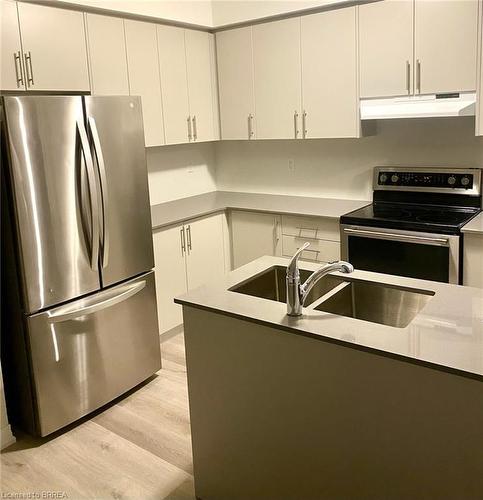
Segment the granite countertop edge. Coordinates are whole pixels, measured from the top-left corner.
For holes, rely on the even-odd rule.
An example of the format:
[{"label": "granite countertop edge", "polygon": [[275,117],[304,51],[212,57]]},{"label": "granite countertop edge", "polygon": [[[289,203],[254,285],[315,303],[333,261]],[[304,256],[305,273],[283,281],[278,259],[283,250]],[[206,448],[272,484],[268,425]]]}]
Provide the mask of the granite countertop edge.
[{"label": "granite countertop edge", "polygon": [[356,200],[283,195],[243,192],[218,191],[211,192],[179,199],[151,206],[152,228],[157,229],[169,226],[192,219],[228,210],[240,210],[291,215],[314,217],[334,218],[338,219],[341,215],[363,207],[371,203],[367,200]]}]

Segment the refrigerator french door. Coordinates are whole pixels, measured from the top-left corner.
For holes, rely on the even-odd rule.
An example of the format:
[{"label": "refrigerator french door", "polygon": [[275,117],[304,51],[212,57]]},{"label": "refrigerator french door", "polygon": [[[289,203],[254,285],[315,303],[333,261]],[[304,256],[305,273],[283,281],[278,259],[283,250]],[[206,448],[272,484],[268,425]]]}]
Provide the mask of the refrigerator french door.
[{"label": "refrigerator french door", "polygon": [[[1,333],[8,336],[24,335],[24,343],[12,338],[2,341],[2,364],[6,365],[6,386],[17,376],[29,376],[29,389],[20,391],[26,397],[31,397],[34,421],[29,430],[45,435],[83,416],[143,381],[160,368],[160,357],[153,269],[154,263],[141,105],[137,97],[27,96],[4,96],[2,101],[2,170],[7,183],[8,211],[14,257],[7,265],[16,269],[22,325]],[[17,358],[20,343],[24,345],[27,373],[17,374],[8,358]]]}]

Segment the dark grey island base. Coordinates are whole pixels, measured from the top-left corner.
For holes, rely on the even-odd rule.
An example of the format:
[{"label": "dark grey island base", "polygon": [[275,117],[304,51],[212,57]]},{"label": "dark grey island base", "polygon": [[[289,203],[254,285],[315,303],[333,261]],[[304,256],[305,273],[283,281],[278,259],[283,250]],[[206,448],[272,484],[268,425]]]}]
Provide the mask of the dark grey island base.
[{"label": "dark grey island base", "polygon": [[[230,273],[221,281],[191,291],[175,300],[183,306],[185,339],[196,495],[204,500],[477,500],[483,499],[483,290],[355,270],[350,276],[333,273],[332,278],[422,292],[421,306],[411,321],[395,327],[322,311],[325,297],[306,306],[300,318],[287,317],[285,303],[240,293],[240,284],[250,283],[276,266],[287,266],[287,259],[263,257]],[[402,300],[396,304],[402,317],[408,312],[409,303]],[[301,261],[301,272],[314,271],[318,265]]]},{"label": "dark grey island base", "polygon": [[481,499],[483,494],[483,386],[481,381],[299,335],[285,334],[274,328],[183,305],[196,495],[203,500],[228,500],[402,499],[438,499],[459,500]]}]

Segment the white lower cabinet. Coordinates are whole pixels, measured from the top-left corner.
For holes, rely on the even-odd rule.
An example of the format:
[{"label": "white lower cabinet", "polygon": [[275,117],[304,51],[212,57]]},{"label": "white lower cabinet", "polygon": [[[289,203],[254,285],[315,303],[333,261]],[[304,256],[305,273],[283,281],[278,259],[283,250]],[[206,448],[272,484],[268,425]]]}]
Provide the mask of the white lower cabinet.
[{"label": "white lower cabinet", "polygon": [[464,248],[463,277],[463,284],[469,286],[483,288],[483,234],[474,234],[466,233],[464,236]]},{"label": "white lower cabinet", "polygon": [[313,217],[282,216],[282,248],[283,256],[290,257],[306,242],[310,242],[310,247],[302,253],[301,259],[306,260],[325,263],[340,259],[340,242],[339,221],[336,219]]},{"label": "white lower cabinet", "polygon": [[202,285],[222,277],[225,272],[225,252],[223,224],[224,214],[216,215],[191,221],[184,224],[153,231],[153,238],[155,257],[155,268],[159,329],[162,333],[182,324],[182,307],[174,303],[174,298]]},{"label": "white lower cabinet", "polygon": [[281,219],[280,215],[240,211],[232,211],[230,216],[231,224],[232,255],[233,259],[233,268],[235,269],[264,255],[281,256],[281,235],[280,231]]}]

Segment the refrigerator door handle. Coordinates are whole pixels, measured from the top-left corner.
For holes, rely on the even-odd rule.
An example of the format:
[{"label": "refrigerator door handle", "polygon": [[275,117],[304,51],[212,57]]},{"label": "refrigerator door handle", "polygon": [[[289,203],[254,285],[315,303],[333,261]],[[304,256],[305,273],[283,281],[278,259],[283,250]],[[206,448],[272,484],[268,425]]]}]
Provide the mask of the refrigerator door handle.
[{"label": "refrigerator door handle", "polygon": [[102,300],[98,302],[94,300],[84,307],[72,309],[72,306],[63,307],[48,315],[48,319],[49,323],[55,323],[69,321],[84,316],[89,315],[117,304],[126,300],[141,291],[146,285],[146,281],[141,281],[123,288],[121,292],[107,299]]},{"label": "refrigerator door handle", "polygon": [[86,166],[90,199],[91,207],[91,228],[92,232],[91,251],[91,267],[94,271],[98,269],[99,247],[100,232],[99,225],[99,211],[97,187],[95,172],[86,130],[85,130],[83,121],[80,119],[77,120],[77,127],[81,143],[81,150]]},{"label": "refrigerator door handle", "polygon": [[109,255],[109,230],[108,207],[108,195],[106,169],[100,140],[96,124],[94,117],[89,116],[88,121],[94,147],[94,151],[96,156],[101,187],[102,213],[102,253],[101,264],[103,268],[107,267]]}]

